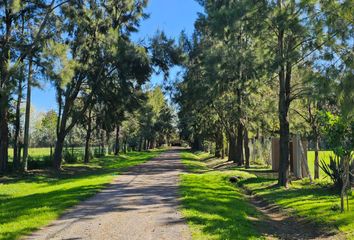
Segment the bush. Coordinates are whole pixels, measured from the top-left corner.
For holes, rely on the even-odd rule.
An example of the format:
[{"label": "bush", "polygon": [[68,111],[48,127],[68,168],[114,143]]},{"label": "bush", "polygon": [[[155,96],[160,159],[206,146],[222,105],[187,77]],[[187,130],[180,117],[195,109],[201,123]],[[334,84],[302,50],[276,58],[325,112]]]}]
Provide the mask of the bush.
[{"label": "bush", "polygon": [[103,157],[107,155],[107,148],[102,148],[104,149],[100,148],[95,148],[94,151],[94,157],[98,158]]},{"label": "bush", "polygon": [[[321,168],[326,175],[330,177],[333,182],[336,189],[341,190],[343,185],[343,181],[341,175],[342,177],[343,170],[341,166],[341,162],[339,157],[337,156],[330,156],[330,161],[328,165],[324,160],[321,160],[320,168]],[[354,171],[354,162],[352,162],[352,164],[350,166],[350,172],[353,173]],[[353,176],[351,176],[350,179],[351,182],[353,182]]]},{"label": "bush", "polygon": [[28,156],[28,169],[41,169],[49,167],[53,166],[52,165],[52,161],[50,157],[51,156],[43,156],[35,158],[30,156]]},{"label": "bush", "polygon": [[73,154],[69,151],[64,151],[63,156],[65,162],[68,163],[77,163],[78,161],[78,157],[74,152]]}]

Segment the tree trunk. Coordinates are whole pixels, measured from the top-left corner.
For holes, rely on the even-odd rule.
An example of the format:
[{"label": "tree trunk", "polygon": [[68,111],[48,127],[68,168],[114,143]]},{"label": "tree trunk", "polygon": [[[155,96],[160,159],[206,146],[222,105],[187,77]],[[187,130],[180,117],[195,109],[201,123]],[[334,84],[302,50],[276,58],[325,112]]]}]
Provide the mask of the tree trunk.
[{"label": "tree trunk", "polygon": [[27,87],[26,105],[25,120],[24,139],[23,158],[23,167],[24,171],[27,171],[28,165],[28,158],[29,138],[29,129],[30,121],[31,101],[31,96],[32,76],[32,57],[31,59],[30,57],[29,62],[28,78]]},{"label": "tree trunk", "polygon": [[85,142],[85,146],[84,163],[87,164],[88,164],[90,160],[90,145],[91,131],[91,127],[88,127],[86,134]]},{"label": "tree trunk", "polygon": [[92,111],[90,107],[88,114],[87,130],[86,134],[85,143],[85,147],[84,162],[85,164],[89,163],[90,159],[90,142],[92,130]]},{"label": "tree trunk", "polygon": [[203,150],[202,145],[201,139],[198,137],[194,137],[191,148],[192,151],[201,151]]},{"label": "tree trunk", "polygon": [[60,170],[61,169],[62,161],[62,154],[64,146],[64,141],[65,137],[64,134],[60,133],[57,137],[57,140],[55,146],[54,157],[53,162],[53,166],[56,170]]},{"label": "tree trunk", "polygon": [[315,179],[319,179],[319,137],[317,136],[315,136],[315,152],[314,169],[314,177]]},{"label": "tree trunk", "polygon": [[236,137],[237,136],[233,135],[229,137],[229,148],[228,161],[234,161],[232,162],[237,163],[237,144]]},{"label": "tree trunk", "polygon": [[54,160],[53,159],[53,147],[54,146],[50,145],[50,161]]},{"label": "tree trunk", "polygon": [[120,127],[118,123],[116,126],[116,131],[115,146],[115,150],[114,154],[117,156],[119,153],[119,139]]},{"label": "tree trunk", "polygon": [[243,154],[243,128],[244,128],[242,123],[239,123],[238,126],[237,135],[237,139],[236,146],[237,150],[236,151],[235,162],[240,166],[244,165]]},{"label": "tree trunk", "polygon": [[250,153],[249,142],[248,131],[246,127],[245,126],[244,135],[244,142],[245,158],[245,168],[250,168]]},{"label": "tree trunk", "polygon": [[139,144],[138,151],[141,152],[142,150],[143,145],[142,147],[143,144],[143,137],[141,136],[139,140]]},{"label": "tree trunk", "polygon": [[224,141],[224,137],[223,135],[222,148],[222,153],[221,158],[224,159],[225,157],[225,146]]},{"label": "tree trunk", "polygon": [[215,157],[219,158],[222,157],[223,145],[223,135],[221,130],[218,130],[215,137]]},{"label": "tree trunk", "polygon": [[[282,25],[279,30],[278,37],[277,56],[280,62],[279,67],[279,99],[278,114],[280,126],[280,146],[279,171],[278,182],[279,186],[283,186],[287,187],[288,183],[289,165],[289,127],[288,114],[290,102],[290,89],[291,71],[292,67],[289,61],[286,62],[284,58],[284,34],[284,30]],[[277,3],[279,8],[282,8],[283,2],[280,0]],[[292,45],[290,41],[287,45],[289,50],[292,49]],[[286,69],[284,68],[286,63]]]},{"label": "tree trunk", "polygon": [[124,154],[127,154],[127,141],[125,137],[124,142],[124,146],[123,150]]},{"label": "tree trunk", "polygon": [[106,153],[111,154],[112,153],[111,150],[112,149],[110,145],[110,131],[109,133],[106,129],[105,133],[106,131],[106,144],[107,148]]},{"label": "tree trunk", "polygon": [[18,82],[18,92],[17,90],[18,96],[16,105],[16,109],[15,126],[14,140],[14,144],[13,153],[14,151],[13,158],[13,166],[14,170],[19,170],[21,167],[21,156],[19,150],[20,146],[19,148],[20,142],[19,137],[21,129],[21,112],[20,114],[21,109],[22,91],[22,79],[19,79]]},{"label": "tree trunk", "polygon": [[0,173],[7,171],[8,165],[8,143],[9,139],[8,132],[8,96],[5,94],[0,93]]}]

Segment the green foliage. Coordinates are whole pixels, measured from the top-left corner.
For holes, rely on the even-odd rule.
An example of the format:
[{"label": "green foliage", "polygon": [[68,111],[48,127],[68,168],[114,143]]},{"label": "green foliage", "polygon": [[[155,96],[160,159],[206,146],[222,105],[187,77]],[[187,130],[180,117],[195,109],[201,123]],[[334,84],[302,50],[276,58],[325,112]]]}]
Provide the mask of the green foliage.
[{"label": "green foliage", "polygon": [[73,153],[69,150],[65,150],[63,153],[63,158],[65,162],[70,164],[75,163],[77,163],[79,159],[78,160],[78,156],[74,153]]},{"label": "green foliage", "polygon": [[332,157],[334,156],[330,156],[330,162],[328,163],[323,160],[321,160],[321,162],[320,167],[323,171],[333,182],[337,190],[341,190],[343,186],[343,179],[342,181],[343,170],[341,166],[340,160],[338,156]]},{"label": "green foliage", "polygon": [[337,115],[335,115],[329,112],[325,112],[322,116],[321,121],[323,125],[323,132],[329,145],[336,155],[342,158],[348,156],[350,157],[354,148],[354,121]]}]

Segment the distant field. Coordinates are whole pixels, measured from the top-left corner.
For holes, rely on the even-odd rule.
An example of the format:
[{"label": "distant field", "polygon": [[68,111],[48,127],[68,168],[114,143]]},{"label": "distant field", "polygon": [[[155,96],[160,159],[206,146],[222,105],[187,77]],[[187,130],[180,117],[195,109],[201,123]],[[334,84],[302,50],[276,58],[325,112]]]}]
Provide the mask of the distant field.
[{"label": "distant field", "polygon": [[[46,148],[29,148],[29,154],[31,157],[35,157],[35,158],[43,156],[49,156],[50,154],[50,148],[48,147]],[[75,147],[74,149],[74,153],[82,153],[84,152],[84,148],[82,147]],[[13,149],[11,148],[9,148],[9,157],[12,158],[13,156]],[[66,149],[71,152],[71,147],[70,147]],[[53,148],[53,154],[54,152],[54,146]],[[65,147],[64,150],[66,150]]]}]

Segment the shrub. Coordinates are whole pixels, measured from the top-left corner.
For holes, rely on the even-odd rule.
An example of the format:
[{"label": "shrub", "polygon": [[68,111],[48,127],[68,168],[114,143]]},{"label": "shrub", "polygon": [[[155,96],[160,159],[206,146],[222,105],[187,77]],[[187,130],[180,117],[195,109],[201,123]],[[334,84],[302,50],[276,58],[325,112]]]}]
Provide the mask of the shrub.
[{"label": "shrub", "polygon": [[39,169],[46,168],[52,166],[52,161],[50,157],[51,156],[43,156],[35,158],[29,155],[28,158],[28,169]]},{"label": "shrub", "polygon": [[65,162],[68,163],[74,163],[78,162],[78,156],[74,153],[69,152],[71,151],[64,151],[63,156]]},{"label": "shrub", "polygon": [[[340,158],[337,156],[330,156],[330,161],[328,164],[323,160],[321,160],[320,168],[321,168],[326,175],[330,177],[333,182],[336,189],[341,190],[343,185],[342,175],[344,170],[342,169]],[[350,172],[354,173],[354,160],[350,166]],[[351,182],[353,182],[353,176],[351,176]]]}]

